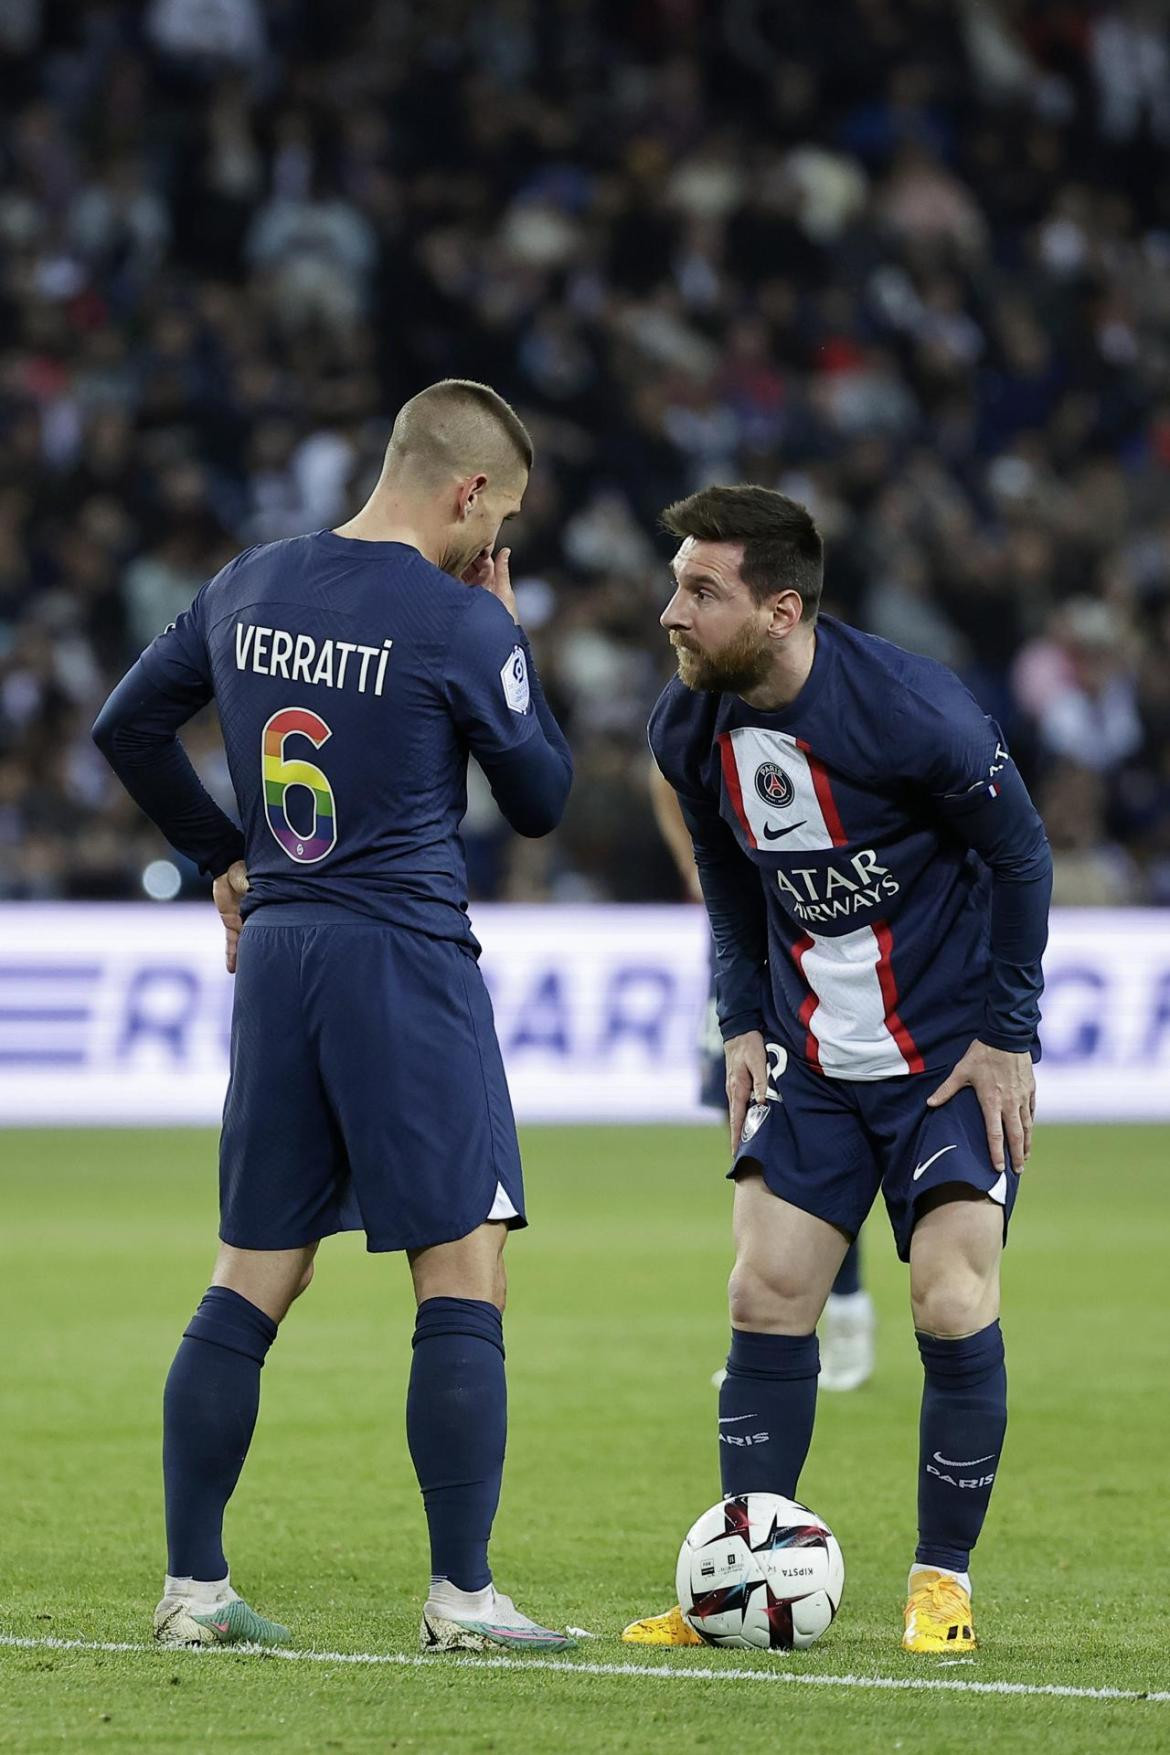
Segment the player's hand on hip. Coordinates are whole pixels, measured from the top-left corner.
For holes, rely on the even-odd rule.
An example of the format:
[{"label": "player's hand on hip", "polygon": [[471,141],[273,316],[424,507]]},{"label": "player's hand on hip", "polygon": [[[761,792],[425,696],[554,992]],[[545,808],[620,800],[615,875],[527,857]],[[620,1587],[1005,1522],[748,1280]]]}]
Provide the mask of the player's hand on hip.
[{"label": "player's hand on hip", "polygon": [[486,547],[475,558],[462,575],[464,582],[487,590],[501,602],[515,621],[519,622],[515,598],[510,579],[510,548],[499,549],[494,556]]},{"label": "player's hand on hip", "polygon": [[245,861],[239,859],[213,881],[213,899],[224,926],[226,942],[225,946],[226,966],[229,973],[235,974],[238,942],[243,923],[240,908],[240,900],[249,890]]},{"label": "player's hand on hip", "polygon": [[977,1040],[973,1042],[949,1076],[927,1100],[928,1107],[938,1108],[966,1086],[974,1089],[984,1116],[993,1168],[1002,1172],[1005,1168],[1004,1144],[1006,1140],[1014,1172],[1021,1171],[1030,1154],[1035,1106],[1035,1077],[1030,1053],[998,1050]]},{"label": "player's hand on hip", "polygon": [[749,1104],[767,1101],[768,1063],[763,1035],[757,1031],[750,1031],[727,1040],[724,1044],[726,1071],[726,1088],[729,1105],[731,1147],[733,1155],[738,1148]]}]

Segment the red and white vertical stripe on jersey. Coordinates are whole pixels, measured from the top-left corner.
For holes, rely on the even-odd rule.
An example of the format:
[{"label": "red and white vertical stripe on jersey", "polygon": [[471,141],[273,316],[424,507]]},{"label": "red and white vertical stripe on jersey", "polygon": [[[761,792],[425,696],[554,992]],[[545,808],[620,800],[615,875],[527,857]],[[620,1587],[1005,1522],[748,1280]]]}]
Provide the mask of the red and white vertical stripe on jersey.
[{"label": "red and white vertical stripe on jersey", "polygon": [[897,1012],[897,995],[889,960],[890,928],[883,922],[834,937],[807,934],[801,942],[798,966],[815,999],[810,1009],[806,1000],[798,1013],[816,1047],[808,1056],[828,1076],[865,1081],[923,1071],[923,1063]]},{"label": "red and white vertical stripe on jersey", "polygon": [[848,842],[832,792],[830,780],[825,766],[812,753],[809,745],[804,740],[796,739],[796,744],[805,757],[817,801],[820,807],[825,824],[834,846],[845,846]]},{"label": "red and white vertical stripe on jersey", "polygon": [[[819,1070],[824,1071],[821,1065],[818,1039],[811,1029],[812,1017],[818,1006],[818,996],[811,986],[798,1010],[798,1021],[806,1031],[805,1058]],[[791,954],[798,970],[807,983],[808,977],[804,975],[803,961],[806,953],[815,948],[815,939],[806,933],[793,945]]]},{"label": "red and white vertical stripe on jersey", "polygon": [[910,1072],[919,1073],[925,1071],[925,1064],[910,1033],[902,1021],[898,1011],[898,991],[892,965],[893,935],[889,924],[885,920],[874,923],[872,929],[879,946],[877,973],[885,1008],[885,1025],[894,1038]]},{"label": "red and white vertical stripe on jersey", "polygon": [[751,847],[755,849],[758,845],[750,819],[745,810],[742,788],[730,734],[724,732],[718,739],[723,776],[729,799]]},{"label": "red and white vertical stripe on jersey", "polygon": [[[806,1057],[830,1076],[868,1080],[922,1071],[923,1063],[898,1011],[899,998],[892,965],[893,933],[885,921],[831,937],[805,929],[790,954],[809,991],[798,1013],[807,1034]],[[758,726],[742,726],[719,737],[721,763],[729,800],[750,848],[776,852],[779,869],[799,892],[803,880],[793,855],[828,852],[851,845],[834,796],[828,769],[802,739]],[[754,781],[765,763],[775,763],[792,785],[792,800],[782,807],[766,802]]]}]

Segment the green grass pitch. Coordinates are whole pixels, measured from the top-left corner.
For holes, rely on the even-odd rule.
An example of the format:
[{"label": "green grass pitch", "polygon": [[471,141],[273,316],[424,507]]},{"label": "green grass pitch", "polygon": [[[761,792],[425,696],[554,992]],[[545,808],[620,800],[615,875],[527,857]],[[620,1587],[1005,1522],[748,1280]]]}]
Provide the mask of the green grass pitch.
[{"label": "green grass pitch", "polygon": [[[1041,1129],[1004,1269],[1012,1421],[988,1529],[975,1561],[979,1655],[962,1663],[906,1658],[897,1647],[904,1575],[912,1544],[918,1364],[906,1311],[906,1285],[880,1212],[866,1229],[867,1272],[882,1318],[878,1375],[861,1393],[823,1399],[802,1494],[838,1531],[849,1573],[841,1616],[813,1652],[780,1658],[710,1651],[639,1653],[616,1640],[625,1620],[669,1603],[674,1555],[688,1523],[718,1495],[711,1374],[725,1353],[729,1202],[716,1129],[530,1129],[525,1138],[532,1230],[509,1243],[510,1456],[494,1551],[497,1578],[528,1610],[599,1634],[564,1660],[502,1667],[477,1659],[353,1665],[245,1655],[0,1647],[0,1746],[17,1750],[348,1751],[798,1751],[995,1750],[1140,1751],[1170,1748],[1170,1702],[971,1690],[968,1683],[1170,1690],[1170,1559],[1166,1502],[1170,1133],[1152,1128]],[[206,1282],[214,1230],[214,1136],[205,1132],[28,1132],[0,1137],[0,1454],[3,1458],[0,1633],[33,1640],[145,1643],[160,1580],[159,1399],[175,1341]],[[257,1606],[289,1624],[302,1652],[412,1655],[427,1564],[423,1521],[401,1429],[411,1316],[405,1265],[340,1238],[323,1245],[316,1284],[293,1312],[264,1372],[261,1426],[227,1525],[234,1579]],[[961,1683],[923,1691],[780,1683],[782,1675]],[[608,1665],[651,1667],[653,1675],[603,1673]]]}]

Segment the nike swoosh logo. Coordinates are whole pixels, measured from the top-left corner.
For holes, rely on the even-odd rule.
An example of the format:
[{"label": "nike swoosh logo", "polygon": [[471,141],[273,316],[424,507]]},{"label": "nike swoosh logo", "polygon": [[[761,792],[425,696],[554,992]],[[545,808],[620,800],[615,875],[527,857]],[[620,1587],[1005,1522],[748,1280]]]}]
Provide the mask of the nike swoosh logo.
[{"label": "nike swoosh logo", "polygon": [[805,819],[801,821],[775,830],[768,824],[764,824],[763,833],[766,840],[773,841],[789,834],[804,825]]},{"label": "nike swoosh logo", "polygon": [[917,1181],[936,1160],[948,1152],[958,1148],[955,1143],[942,1148],[914,1169],[912,1180]]},{"label": "nike swoosh logo", "polygon": [[966,1461],[959,1461],[943,1458],[939,1452],[933,1453],[935,1461],[947,1467],[960,1468],[969,1468],[993,1459],[996,1453],[990,1453],[986,1456]]},{"label": "nike swoosh logo", "polygon": [[721,1426],[723,1424],[736,1423],[745,1420],[758,1418],[758,1416],[753,1414],[743,1416],[725,1417],[720,1417],[718,1422]]}]

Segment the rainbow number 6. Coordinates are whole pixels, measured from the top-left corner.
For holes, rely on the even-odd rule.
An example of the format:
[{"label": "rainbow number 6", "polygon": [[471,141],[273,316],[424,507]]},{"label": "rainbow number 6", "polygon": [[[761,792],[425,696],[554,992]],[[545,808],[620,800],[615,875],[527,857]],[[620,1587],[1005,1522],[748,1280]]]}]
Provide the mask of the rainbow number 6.
[{"label": "rainbow number 6", "polygon": [[[304,760],[286,760],[284,753],[286,740],[293,735],[305,736],[318,750],[332,734],[327,724],[311,710],[292,707],[275,712],[266,723],[262,735],[262,764],[267,822],[274,836],[286,853],[298,863],[314,863],[327,856],[337,840],[335,802],[328,780],[320,768]],[[296,827],[289,810],[290,794],[298,789],[307,790],[313,803],[313,814],[307,830]],[[297,800],[297,815],[303,817],[304,802]]]}]

